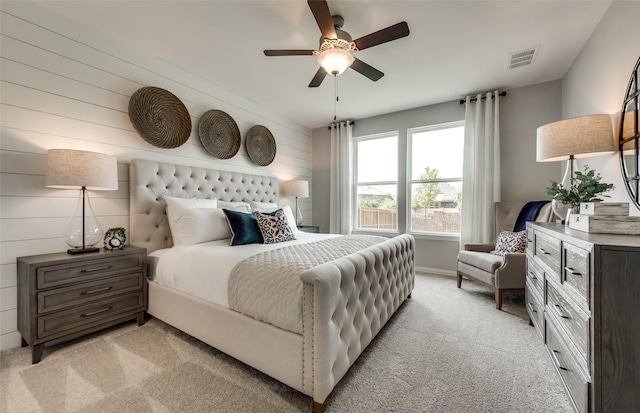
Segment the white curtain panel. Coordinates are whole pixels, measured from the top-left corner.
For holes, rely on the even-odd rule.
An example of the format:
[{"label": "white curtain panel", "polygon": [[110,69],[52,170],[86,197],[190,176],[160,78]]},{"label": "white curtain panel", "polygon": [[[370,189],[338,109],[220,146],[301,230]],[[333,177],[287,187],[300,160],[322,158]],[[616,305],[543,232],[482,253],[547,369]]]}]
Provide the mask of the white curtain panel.
[{"label": "white curtain panel", "polygon": [[495,224],[494,203],[500,201],[501,184],[500,179],[500,142],[499,119],[499,92],[495,91],[484,96],[477,94],[475,102],[471,102],[471,97],[467,95],[465,111],[465,130],[462,207],[461,235],[460,239],[461,247],[466,243],[489,243],[494,240]]},{"label": "white curtain panel", "polygon": [[347,121],[335,123],[331,125],[331,156],[330,191],[330,199],[329,232],[333,234],[349,234],[351,230],[351,169],[352,161],[351,157],[352,139],[352,123]]}]

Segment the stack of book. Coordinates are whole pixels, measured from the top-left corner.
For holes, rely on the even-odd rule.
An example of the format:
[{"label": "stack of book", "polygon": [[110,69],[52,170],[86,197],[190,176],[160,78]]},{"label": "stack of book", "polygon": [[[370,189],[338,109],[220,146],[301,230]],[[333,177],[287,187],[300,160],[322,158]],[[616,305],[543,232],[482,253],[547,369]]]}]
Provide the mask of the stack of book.
[{"label": "stack of book", "polygon": [[579,214],[571,214],[569,220],[569,228],[590,233],[620,234],[631,235],[640,235],[640,216],[629,216],[629,203],[599,202],[588,202],[580,204]]}]

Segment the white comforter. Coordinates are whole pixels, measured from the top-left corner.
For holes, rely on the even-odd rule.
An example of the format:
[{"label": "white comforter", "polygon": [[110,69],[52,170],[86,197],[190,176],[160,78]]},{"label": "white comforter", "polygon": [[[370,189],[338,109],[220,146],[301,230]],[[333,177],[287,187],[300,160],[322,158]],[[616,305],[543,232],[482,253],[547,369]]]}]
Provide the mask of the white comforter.
[{"label": "white comforter", "polygon": [[296,240],[274,244],[252,244],[230,247],[228,239],[192,245],[175,246],[169,249],[160,251],[155,255],[158,256],[154,280],[159,283],[225,307],[229,308],[228,295],[228,279],[232,269],[236,264],[244,259],[261,252],[272,250],[287,245],[301,244],[325,239],[334,238],[340,236],[333,234],[313,234],[295,231]]}]

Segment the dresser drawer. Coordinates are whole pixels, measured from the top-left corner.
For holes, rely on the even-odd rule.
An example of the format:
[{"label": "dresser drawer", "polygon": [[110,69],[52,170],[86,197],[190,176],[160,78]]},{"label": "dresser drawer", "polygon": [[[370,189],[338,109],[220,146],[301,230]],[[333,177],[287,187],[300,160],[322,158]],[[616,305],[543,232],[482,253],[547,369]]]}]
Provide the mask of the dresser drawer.
[{"label": "dresser drawer", "polygon": [[587,298],[589,297],[590,273],[590,252],[567,243],[563,243],[563,248],[564,264],[562,280],[564,284],[570,286],[574,289],[584,298],[588,308]]},{"label": "dresser drawer", "polygon": [[535,238],[535,250],[534,255],[542,262],[547,265],[552,272],[553,275],[557,275],[559,282],[560,268],[560,255],[561,241],[558,239],[536,231]]},{"label": "dresser drawer", "polygon": [[557,320],[558,325],[566,332],[579,351],[583,359],[582,365],[586,371],[588,371],[589,339],[590,318],[583,311],[577,308],[557,290],[557,287],[552,283],[547,283],[547,312],[553,315]]},{"label": "dresser drawer", "polygon": [[573,357],[565,343],[562,340],[552,321],[547,320],[546,327],[547,348],[551,356],[553,363],[560,375],[579,413],[588,413],[589,393],[588,389],[589,383],[587,379],[580,370],[576,361]]},{"label": "dresser drawer", "polygon": [[142,290],[143,286],[144,278],[142,273],[133,273],[91,282],[78,284],[68,287],[42,291],[37,294],[37,308],[38,314],[59,310],[106,298],[112,296],[134,291]]},{"label": "dresser drawer", "polygon": [[537,293],[541,296],[545,295],[544,294],[544,272],[535,262],[533,258],[528,257],[527,260],[526,276],[527,284],[535,288]]},{"label": "dresser drawer", "polygon": [[535,230],[530,228],[527,228],[526,237],[526,251],[527,255],[533,256],[534,254],[534,244]]},{"label": "dresser drawer", "polygon": [[527,280],[525,291],[525,301],[528,314],[530,319],[534,325],[539,334],[543,337],[544,327],[544,316],[543,312],[544,308],[544,302],[541,296],[537,295],[535,288],[531,287],[529,281]]},{"label": "dresser drawer", "polygon": [[83,261],[76,263],[68,263],[37,268],[37,276],[36,287],[39,289],[62,286],[63,285],[103,278],[112,275],[135,271],[143,271],[144,258],[142,254],[137,254],[133,255],[120,255],[106,258],[102,256],[100,259]]},{"label": "dresser drawer", "polygon": [[116,318],[127,313],[132,313],[145,310],[144,303],[144,293],[142,291],[128,295],[113,297],[86,305],[70,309],[41,316],[37,318],[38,338],[67,334],[74,331],[78,331]]}]

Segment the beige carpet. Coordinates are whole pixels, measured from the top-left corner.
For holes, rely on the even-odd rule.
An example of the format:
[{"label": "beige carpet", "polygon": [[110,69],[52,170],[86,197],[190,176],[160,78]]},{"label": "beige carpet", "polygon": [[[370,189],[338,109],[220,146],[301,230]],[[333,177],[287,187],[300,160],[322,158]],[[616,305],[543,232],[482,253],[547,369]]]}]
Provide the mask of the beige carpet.
[{"label": "beige carpet", "polygon": [[[505,295],[504,311],[495,310],[492,290],[471,281],[463,281],[463,290],[458,290],[452,277],[418,274],[413,298],[407,301],[327,399],[327,412],[573,412],[538,335],[528,323],[522,295]],[[29,348],[13,349],[0,353],[1,412],[297,412],[309,410],[311,399],[155,319],[151,319],[142,327],[131,323],[48,349],[39,365],[31,365]]]}]

